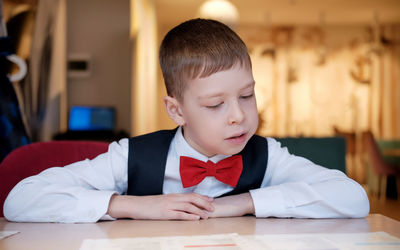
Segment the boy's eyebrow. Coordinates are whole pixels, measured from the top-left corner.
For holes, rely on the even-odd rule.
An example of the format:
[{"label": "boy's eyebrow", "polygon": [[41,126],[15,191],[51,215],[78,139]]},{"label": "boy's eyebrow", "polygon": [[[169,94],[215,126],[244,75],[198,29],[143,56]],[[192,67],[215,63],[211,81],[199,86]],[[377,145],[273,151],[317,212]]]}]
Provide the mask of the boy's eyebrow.
[{"label": "boy's eyebrow", "polygon": [[[198,99],[204,99],[216,97],[222,96],[225,94],[223,93],[214,93],[216,94],[212,94],[201,96],[199,96]],[[251,81],[242,88],[239,90],[243,90],[254,86],[255,85],[255,81]]]},{"label": "boy's eyebrow", "polygon": [[250,82],[245,86],[240,90],[246,89],[250,87],[253,87],[255,85],[255,81],[254,80]]}]

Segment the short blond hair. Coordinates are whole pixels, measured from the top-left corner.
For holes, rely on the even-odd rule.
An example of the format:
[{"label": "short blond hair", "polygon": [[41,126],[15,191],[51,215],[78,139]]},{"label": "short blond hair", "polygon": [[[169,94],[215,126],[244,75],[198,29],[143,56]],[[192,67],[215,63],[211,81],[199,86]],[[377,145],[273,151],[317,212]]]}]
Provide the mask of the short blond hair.
[{"label": "short blond hair", "polygon": [[214,20],[197,18],[184,22],[174,28],[167,33],[161,44],[159,54],[159,59],[167,92],[168,95],[176,98],[182,100],[187,80],[199,77],[207,77],[214,73],[232,68],[235,64],[240,63],[241,66],[251,69],[251,62],[246,45],[237,34],[224,24]]}]

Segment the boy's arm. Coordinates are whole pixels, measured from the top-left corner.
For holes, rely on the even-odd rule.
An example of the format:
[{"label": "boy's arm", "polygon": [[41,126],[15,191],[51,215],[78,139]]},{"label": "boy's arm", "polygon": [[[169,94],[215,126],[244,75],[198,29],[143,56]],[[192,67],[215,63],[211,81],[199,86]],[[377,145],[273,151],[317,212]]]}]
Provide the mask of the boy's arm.
[{"label": "boy's arm", "polygon": [[215,199],[213,203],[214,207],[215,208],[213,212],[209,213],[209,217],[233,217],[242,216],[248,214],[254,214],[255,210],[253,202],[251,195],[248,192],[243,194],[227,196]]},{"label": "boy's arm", "polygon": [[[337,170],[332,170],[321,167],[304,158],[289,154],[286,148],[281,148],[280,143],[273,139],[268,138],[268,146],[269,154],[268,165],[261,188],[254,190],[250,190],[250,193],[254,207],[254,214],[258,217],[285,217],[308,218],[358,218],[367,216],[369,212],[369,203],[368,198],[363,188],[356,182]],[[226,197],[215,199],[214,205],[215,209],[215,214],[219,216],[237,216],[241,215],[233,204],[237,203],[238,196],[231,196],[230,199]],[[247,206],[248,199],[242,206]]]},{"label": "boy's arm", "polygon": [[26,222],[65,222],[69,223],[78,222],[96,222],[107,212],[109,200],[114,193],[123,193],[126,189],[126,168],[128,145],[127,139],[122,139],[119,144],[115,142],[110,145],[107,153],[102,154],[91,160],[86,160],[74,163],[64,167],[58,167],[50,168],[35,176],[29,177],[23,180],[16,185],[9,194],[4,204],[4,214],[7,219],[11,221]]},{"label": "boy's arm", "polygon": [[26,178],[16,185],[9,194],[4,204],[4,215],[9,221],[26,222],[63,222],[67,223],[82,222],[95,222],[103,218],[110,218],[105,215],[117,218],[158,219],[176,219],[191,220],[209,217],[205,211],[213,211],[212,198],[195,194],[175,194],[155,196],[125,196],[117,195],[127,192],[127,168],[128,140],[124,139],[117,143],[110,144],[108,152],[99,156],[92,160],[86,160],[74,163],[64,167],[49,168],[38,175]]}]

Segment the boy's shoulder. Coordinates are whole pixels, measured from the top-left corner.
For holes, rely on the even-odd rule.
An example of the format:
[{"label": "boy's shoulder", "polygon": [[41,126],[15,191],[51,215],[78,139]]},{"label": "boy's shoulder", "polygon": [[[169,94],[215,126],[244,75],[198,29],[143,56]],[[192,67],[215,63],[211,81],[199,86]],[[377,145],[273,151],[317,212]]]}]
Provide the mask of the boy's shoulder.
[{"label": "boy's shoulder", "polygon": [[267,143],[267,139],[265,137],[255,134],[249,139],[243,151],[257,151],[257,152],[261,150],[267,149],[268,145]]},{"label": "boy's shoulder", "polygon": [[266,140],[266,137],[261,136],[256,134],[254,134],[253,137],[256,138],[258,139],[256,140]]},{"label": "boy's shoulder", "polygon": [[171,138],[175,135],[178,128],[174,128],[176,129],[165,130],[161,130],[145,134],[144,134],[129,138],[129,141],[132,141],[139,142],[151,139],[153,140],[159,138],[164,138],[173,139]]}]

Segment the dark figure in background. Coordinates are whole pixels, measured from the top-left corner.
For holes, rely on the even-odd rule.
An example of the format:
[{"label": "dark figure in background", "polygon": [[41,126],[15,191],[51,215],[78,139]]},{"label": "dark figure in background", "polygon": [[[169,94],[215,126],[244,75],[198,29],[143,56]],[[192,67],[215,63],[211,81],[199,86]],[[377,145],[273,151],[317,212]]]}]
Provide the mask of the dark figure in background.
[{"label": "dark figure in background", "polygon": [[16,148],[30,143],[30,139],[29,139],[24,126],[20,109],[15,91],[7,75],[8,63],[7,56],[13,54],[12,43],[8,37],[1,37],[0,40],[0,162],[4,159],[6,155]]}]

